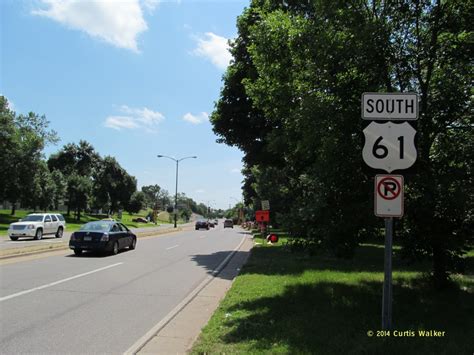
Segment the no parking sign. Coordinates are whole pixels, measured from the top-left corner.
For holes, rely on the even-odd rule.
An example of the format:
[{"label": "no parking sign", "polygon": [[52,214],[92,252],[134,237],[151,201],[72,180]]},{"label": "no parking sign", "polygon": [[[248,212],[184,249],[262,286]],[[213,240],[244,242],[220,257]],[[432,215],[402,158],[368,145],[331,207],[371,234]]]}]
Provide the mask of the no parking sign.
[{"label": "no parking sign", "polygon": [[403,217],[403,211],[404,197],[403,190],[404,181],[402,175],[376,175],[375,180],[375,215],[381,217]]}]

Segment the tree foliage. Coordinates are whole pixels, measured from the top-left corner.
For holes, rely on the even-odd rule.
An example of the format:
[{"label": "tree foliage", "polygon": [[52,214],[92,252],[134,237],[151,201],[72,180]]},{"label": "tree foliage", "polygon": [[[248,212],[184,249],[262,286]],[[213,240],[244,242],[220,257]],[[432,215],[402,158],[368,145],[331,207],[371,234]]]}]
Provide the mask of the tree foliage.
[{"label": "tree foliage", "polygon": [[224,77],[224,86],[211,118],[215,132],[221,142],[238,147],[244,152],[244,195],[246,202],[256,205],[263,199],[271,199],[273,221],[284,225],[293,235],[310,239],[317,245],[342,256],[349,256],[361,239],[376,232],[381,223],[372,215],[373,174],[364,169],[361,157],[363,142],[360,97],[363,92],[417,92],[420,97],[420,116],[418,126],[418,158],[416,174],[407,177],[407,193],[406,216],[402,221],[400,233],[407,254],[430,256],[434,262],[433,272],[438,285],[442,285],[466,248],[472,247],[473,213],[473,191],[472,176],[473,156],[472,75],[472,33],[471,24],[474,3],[454,0],[442,1],[361,1],[355,2],[320,0],[299,1],[254,0],[238,19],[238,36],[231,44],[233,59]]}]

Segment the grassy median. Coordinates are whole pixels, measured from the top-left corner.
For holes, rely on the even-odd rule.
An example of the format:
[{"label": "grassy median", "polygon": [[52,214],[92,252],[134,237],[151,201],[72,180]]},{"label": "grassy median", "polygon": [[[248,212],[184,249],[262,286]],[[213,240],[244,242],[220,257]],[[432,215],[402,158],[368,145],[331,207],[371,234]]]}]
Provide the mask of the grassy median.
[{"label": "grassy median", "polygon": [[[17,221],[22,218],[31,213],[43,213],[41,212],[34,212],[22,210],[17,210],[14,216],[10,216],[11,210],[0,210],[0,236],[7,236],[7,231],[10,224]],[[66,230],[71,232],[79,229],[84,224],[91,221],[99,220],[103,218],[107,218],[107,215],[94,215],[82,214],[79,222],[71,213],[71,216],[67,216],[64,212],[55,212],[63,214],[66,220]],[[133,219],[140,217],[146,218],[148,212],[143,210],[140,213],[136,214],[123,213],[121,221],[130,228],[155,227],[155,223],[141,223],[133,222]],[[169,212],[160,212],[158,215],[158,224],[165,223],[169,223]],[[118,214],[111,217],[118,219]],[[56,213],[54,212],[48,211],[51,213]],[[182,223],[184,222],[180,221],[178,222]]]},{"label": "grassy median", "polygon": [[[247,263],[192,349],[193,354],[235,353],[266,354],[376,354],[383,353],[396,354],[402,352],[406,354],[472,354],[474,347],[474,251],[467,255],[469,274],[455,276],[453,288],[439,292],[431,288],[425,276],[430,266],[426,264],[407,265],[399,256],[398,249],[394,250],[393,271],[393,322],[394,328],[390,336],[381,333],[381,299],[383,276],[383,244],[365,244],[358,248],[355,258],[351,260],[342,260],[329,257],[317,256],[310,257],[301,253],[292,253],[280,245],[256,245]],[[432,330],[445,333],[441,336],[420,337],[419,330]]]}]

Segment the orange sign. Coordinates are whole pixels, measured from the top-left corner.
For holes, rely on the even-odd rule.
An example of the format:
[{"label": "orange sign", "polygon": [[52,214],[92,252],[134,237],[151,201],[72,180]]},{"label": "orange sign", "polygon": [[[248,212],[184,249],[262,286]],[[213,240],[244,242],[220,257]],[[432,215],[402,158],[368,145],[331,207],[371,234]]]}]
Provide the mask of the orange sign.
[{"label": "orange sign", "polygon": [[269,222],[270,220],[270,214],[268,210],[258,210],[260,211],[256,211],[256,221],[259,222]]}]

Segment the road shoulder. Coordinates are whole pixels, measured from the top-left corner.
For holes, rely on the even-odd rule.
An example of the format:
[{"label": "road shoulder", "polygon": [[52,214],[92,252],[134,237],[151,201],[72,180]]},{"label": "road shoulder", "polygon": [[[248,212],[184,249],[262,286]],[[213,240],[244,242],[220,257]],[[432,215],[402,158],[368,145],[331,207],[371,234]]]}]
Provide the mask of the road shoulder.
[{"label": "road shoulder", "polygon": [[185,304],[177,307],[163,320],[127,351],[127,354],[167,354],[171,353],[176,354],[183,354],[190,350],[194,342],[200,334],[201,330],[207,323],[237,276],[241,268],[247,260],[254,241],[249,237],[245,237],[239,247],[234,250],[232,257],[222,263],[211,276],[196,288],[197,292],[193,292],[184,300]]}]

